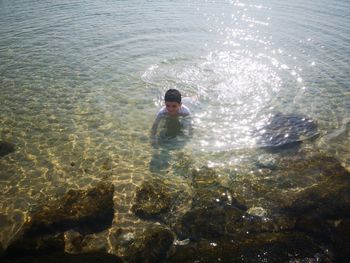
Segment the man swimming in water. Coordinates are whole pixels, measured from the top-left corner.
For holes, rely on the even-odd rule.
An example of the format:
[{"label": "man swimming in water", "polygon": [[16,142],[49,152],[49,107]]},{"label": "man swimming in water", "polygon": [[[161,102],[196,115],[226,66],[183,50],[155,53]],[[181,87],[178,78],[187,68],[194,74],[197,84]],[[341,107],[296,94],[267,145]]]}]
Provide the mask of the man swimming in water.
[{"label": "man swimming in water", "polygon": [[191,115],[191,113],[188,107],[182,104],[181,99],[182,99],[181,94],[178,90],[174,89],[169,89],[165,94],[164,101],[165,99],[165,106],[162,107],[158,113],[154,122],[152,126],[151,132],[151,136],[152,140],[155,140],[155,138],[157,131],[158,126],[161,119],[169,117],[186,117]]}]

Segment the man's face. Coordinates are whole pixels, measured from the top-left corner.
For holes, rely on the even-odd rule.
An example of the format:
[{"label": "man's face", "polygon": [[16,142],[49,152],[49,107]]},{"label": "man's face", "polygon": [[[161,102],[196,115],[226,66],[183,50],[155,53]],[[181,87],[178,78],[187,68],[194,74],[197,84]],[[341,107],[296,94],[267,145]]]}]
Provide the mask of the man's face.
[{"label": "man's face", "polygon": [[165,104],[167,110],[169,114],[169,115],[174,116],[176,116],[178,113],[180,109],[181,105],[180,103],[176,102],[172,102],[166,101]]}]

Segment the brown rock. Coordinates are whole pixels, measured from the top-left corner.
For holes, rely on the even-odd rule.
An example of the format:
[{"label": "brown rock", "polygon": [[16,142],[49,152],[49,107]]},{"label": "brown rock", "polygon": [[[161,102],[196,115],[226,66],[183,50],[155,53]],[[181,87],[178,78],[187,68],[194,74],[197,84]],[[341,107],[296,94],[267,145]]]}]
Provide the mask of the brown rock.
[{"label": "brown rock", "polygon": [[169,250],[174,240],[174,234],[169,230],[160,226],[156,227],[152,227],[146,230],[143,235],[137,238],[128,248],[126,252],[127,255],[126,258],[128,262],[139,263],[152,263],[163,262],[166,257]]},{"label": "brown rock", "polygon": [[42,232],[54,233],[55,232],[61,232],[73,228],[78,228],[81,232],[86,233],[99,232],[111,225],[114,214],[114,205],[113,200],[114,186],[111,184],[104,184],[102,183],[97,185],[97,186],[87,190],[69,190],[61,199],[43,206],[40,210],[31,215],[30,220],[26,226],[26,234],[32,235],[36,235]]},{"label": "brown rock", "polygon": [[176,246],[169,257],[168,262],[174,263],[179,262],[187,263],[188,262],[202,262],[206,263],[217,262],[274,262],[278,263],[283,262],[333,262],[331,257],[325,253],[324,249],[322,248],[311,238],[302,233],[294,232],[284,232],[282,233],[267,233],[256,235],[239,240],[231,238],[222,238],[218,239],[202,240],[198,242],[191,242],[187,245],[181,246]]}]

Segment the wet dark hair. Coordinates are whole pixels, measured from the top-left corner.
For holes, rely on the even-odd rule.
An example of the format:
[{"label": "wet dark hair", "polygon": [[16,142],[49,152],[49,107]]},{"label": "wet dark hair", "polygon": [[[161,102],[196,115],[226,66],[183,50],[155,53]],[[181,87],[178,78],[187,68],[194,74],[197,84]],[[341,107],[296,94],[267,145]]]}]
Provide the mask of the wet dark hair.
[{"label": "wet dark hair", "polygon": [[164,100],[167,102],[174,102],[181,103],[181,94],[178,90],[174,89],[169,89],[165,94]]}]

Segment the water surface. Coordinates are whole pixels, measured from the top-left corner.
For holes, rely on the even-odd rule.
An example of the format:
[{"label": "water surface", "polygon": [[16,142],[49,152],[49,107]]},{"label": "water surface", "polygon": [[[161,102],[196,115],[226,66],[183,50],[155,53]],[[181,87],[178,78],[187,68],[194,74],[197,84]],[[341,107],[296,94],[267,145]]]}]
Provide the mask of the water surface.
[{"label": "water surface", "polygon": [[[6,244],[20,228],[28,212],[45,200],[61,195],[71,188],[86,188],[100,181],[112,181],[116,188],[116,211],[115,227],[135,227],[143,224],[129,211],[135,187],[149,177],[174,178],[172,183],[182,184],[187,170],[178,168],[209,166],[215,168],[226,180],[241,180],[236,174],[248,174],[258,161],[267,162],[276,156],[263,152],[252,132],[265,124],[271,116],[277,112],[306,115],[317,122],[320,136],[317,140],[303,143],[302,147],[311,151],[316,150],[335,155],[345,166],[350,167],[350,142],[349,137],[350,103],[349,83],[350,33],[349,2],[344,0],[318,1],[201,1],[197,0],[155,1],[132,0],[128,1],[56,1],[2,0],[0,4],[0,124],[1,140],[13,142],[17,151],[0,159],[0,196],[1,226],[0,241]],[[168,88],[178,88],[187,98],[187,102],[193,113],[193,137],[180,147],[163,152],[149,144],[149,131],[156,113],[161,106],[164,93]],[[155,158],[166,163],[155,169],[149,168]]]}]

